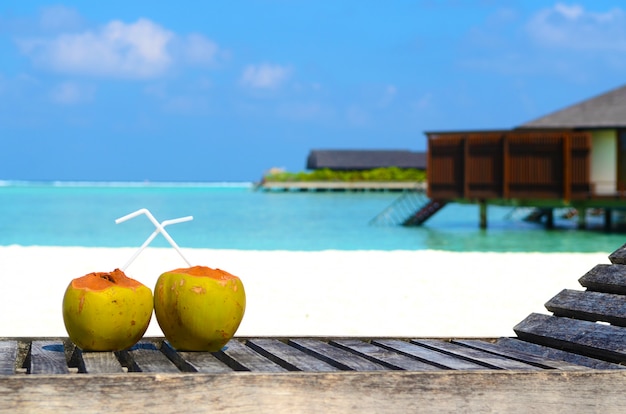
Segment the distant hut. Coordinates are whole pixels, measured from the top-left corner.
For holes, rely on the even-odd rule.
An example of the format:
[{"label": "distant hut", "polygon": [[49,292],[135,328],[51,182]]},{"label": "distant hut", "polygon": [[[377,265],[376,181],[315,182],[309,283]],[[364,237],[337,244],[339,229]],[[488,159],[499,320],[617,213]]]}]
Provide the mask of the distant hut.
[{"label": "distant hut", "polygon": [[[426,167],[426,152],[414,152],[406,150],[311,150],[307,158],[306,166],[307,170],[319,170],[326,169],[336,171],[358,172],[372,170],[379,168],[394,167],[401,169],[413,169],[425,171]],[[370,180],[357,178],[346,180],[328,180],[324,179],[312,180],[296,180],[292,182],[280,180],[264,180],[258,187],[264,190],[287,191],[399,191],[424,191],[424,185],[423,181],[410,179]]]},{"label": "distant hut", "polygon": [[306,168],[310,170],[314,170],[326,168],[331,170],[344,171],[353,170],[351,171],[366,170],[387,167],[410,168],[418,169],[422,171],[426,169],[426,152],[414,152],[406,150],[312,150],[308,155]]}]

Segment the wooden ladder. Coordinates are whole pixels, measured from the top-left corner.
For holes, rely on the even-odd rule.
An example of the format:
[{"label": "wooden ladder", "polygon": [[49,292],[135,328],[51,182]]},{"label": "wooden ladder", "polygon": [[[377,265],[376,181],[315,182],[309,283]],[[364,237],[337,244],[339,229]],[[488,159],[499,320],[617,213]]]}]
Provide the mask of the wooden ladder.
[{"label": "wooden ladder", "polygon": [[444,207],[447,203],[446,201],[438,200],[430,200],[428,203],[421,207],[418,211],[403,222],[403,226],[418,226],[422,224]]}]

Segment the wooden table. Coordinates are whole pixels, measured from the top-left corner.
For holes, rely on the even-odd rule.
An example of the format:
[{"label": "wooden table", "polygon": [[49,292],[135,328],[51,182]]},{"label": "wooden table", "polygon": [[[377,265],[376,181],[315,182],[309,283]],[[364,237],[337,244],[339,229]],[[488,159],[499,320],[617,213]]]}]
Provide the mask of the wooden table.
[{"label": "wooden table", "polygon": [[563,290],[545,304],[551,314],[532,314],[514,327],[515,338],[327,338],[305,337],[281,338],[235,338],[220,352],[177,352],[162,338],[145,338],[131,349],[119,352],[82,352],[66,338],[0,338],[0,412],[140,412],[144,413],[247,412],[297,413],[308,412],[514,412],[626,412],[626,308],[626,244],[609,256],[612,264],[597,265],[578,280],[586,290]]}]

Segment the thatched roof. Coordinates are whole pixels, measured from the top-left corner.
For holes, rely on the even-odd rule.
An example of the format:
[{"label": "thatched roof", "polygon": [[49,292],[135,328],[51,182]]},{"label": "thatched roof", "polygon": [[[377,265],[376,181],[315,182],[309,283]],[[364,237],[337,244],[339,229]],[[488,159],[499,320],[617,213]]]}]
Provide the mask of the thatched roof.
[{"label": "thatched roof", "polygon": [[307,169],[317,169],[326,168],[334,170],[364,170],[385,167],[414,168],[426,170],[426,152],[414,152],[406,150],[312,150],[307,159]]},{"label": "thatched roof", "polygon": [[626,127],[626,85],[557,111],[526,123],[518,127],[523,129],[530,128],[539,128],[580,129],[615,128],[622,128]]}]

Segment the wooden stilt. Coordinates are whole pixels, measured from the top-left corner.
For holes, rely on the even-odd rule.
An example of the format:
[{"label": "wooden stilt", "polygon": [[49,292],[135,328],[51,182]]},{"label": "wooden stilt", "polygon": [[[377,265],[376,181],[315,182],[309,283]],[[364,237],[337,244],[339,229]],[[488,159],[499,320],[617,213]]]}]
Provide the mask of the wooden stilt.
[{"label": "wooden stilt", "polygon": [[487,227],[487,202],[483,200],[482,199],[479,203],[480,227],[482,229],[486,229]]},{"label": "wooden stilt", "polygon": [[612,227],[612,210],[609,208],[605,208],[604,211],[604,230],[608,232],[611,231]]},{"label": "wooden stilt", "polygon": [[549,229],[553,229],[554,227],[554,210],[553,208],[550,208],[546,209],[546,228]]},{"label": "wooden stilt", "polygon": [[582,207],[577,209],[577,213],[578,217],[577,218],[577,225],[578,229],[585,229],[586,227],[586,208]]}]

